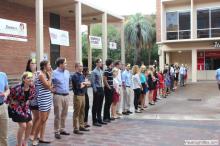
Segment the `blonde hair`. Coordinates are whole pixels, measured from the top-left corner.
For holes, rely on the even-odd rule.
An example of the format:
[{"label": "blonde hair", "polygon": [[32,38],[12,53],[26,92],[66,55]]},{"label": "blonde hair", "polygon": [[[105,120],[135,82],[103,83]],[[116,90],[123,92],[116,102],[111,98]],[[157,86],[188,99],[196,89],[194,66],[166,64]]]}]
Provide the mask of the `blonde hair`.
[{"label": "blonde hair", "polygon": [[24,72],[21,77],[21,81],[23,85],[24,83],[24,79],[28,78],[26,77],[31,77],[32,78],[33,77],[33,73],[29,72]]},{"label": "blonde hair", "polygon": [[140,69],[140,70],[143,74],[146,70],[146,66],[144,65],[142,65]]},{"label": "blonde hair", "polygon": [[134,65],[132,69],[132,74],[134,75],[138,73],[139,73],[139,69],[138,65]]}]

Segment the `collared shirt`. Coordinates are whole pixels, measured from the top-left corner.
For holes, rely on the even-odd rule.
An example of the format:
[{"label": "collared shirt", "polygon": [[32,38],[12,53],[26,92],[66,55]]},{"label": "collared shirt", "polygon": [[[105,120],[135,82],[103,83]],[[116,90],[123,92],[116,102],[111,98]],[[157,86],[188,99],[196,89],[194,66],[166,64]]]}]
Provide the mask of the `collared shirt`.
[{"label": "collared shirt", "polygon": [[130,87],[132,86],[132,82],[131,81],[132,75],[130,71],[125,70],[122,74],[122,81],[124,85],[125,83],[125,86]]},{"label": "collared shirt", "polygon": [[83,95],[81,94],[85,95],[86,91],[86,87],[82,88],[81,87],[81,83],[84,82],[85,82],[85,78],[83,74],[78,72],[77,72],[73,74],[72,79],[73,91],[75,95]]},{"label": "collared shirt", "polygon": [[[6,91],[6,88],[8,88],[8,82],[7,75],[5,73],[1,72],[0,73],[0,93],[2,93]],[[4,98],[6,97],[0,97],[0,103],[1,105],[4,101]]]},{"label": "collared shirt", "polygon": [[216,70],[216,80],[220,82],[220,68]]},{"label": "collared shirt", "polygon": [[180,67],[179,73],[182,75],[185,75],[186,74],[186,70],[185,67]]},{"label": "collared shirt", "polygon": [[174,76],[175,75],[175,71],[173,67],[170,67],[170,75]]},{"label": "collared shirt", "polygon": [[136,89],[141,88],[140,74],[136,74],[132,76],[132,81],[133,87],[132,85],[133,89]]},{"label": "collared shirt", "polygon": [[52,78],[52,82],[55,88],[55,92],[57,93],[64,94],[68,94],[69,92],[69,85],[70,75],[69,71],[65,70],[60,70],[62,69],[58,68],[57,69],[53,71]]},{"label": "collared shirt", "polygon": [[[113,77],[112,68],[108,68],[104,71],[104,75],[107,79],[107,81],[110,87],[113,87]],[[120,86],[119,80],[118,82]],[[117,79],[118,80],[118,77]]]},{"label": "collared shirt", "polygon": [[102,87],[103,87],[103,80],[102,75],[103,73],[101,69],[98,69],[97,67],[92,71],[91,76],[91,85],[94,91],[97,91],[97,88]]}]

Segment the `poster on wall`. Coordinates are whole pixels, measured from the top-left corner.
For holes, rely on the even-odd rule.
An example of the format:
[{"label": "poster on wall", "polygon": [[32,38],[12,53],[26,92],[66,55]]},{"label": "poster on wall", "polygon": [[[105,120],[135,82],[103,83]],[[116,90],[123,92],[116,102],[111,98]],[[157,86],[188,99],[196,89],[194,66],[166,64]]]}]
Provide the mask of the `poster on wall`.
[{"label": "poster on wall", "polygon": [[28,41],[27,36],[27,25],[26,23],[14,21],[0,18],[0,39],[4,40],[8,40],[19,41],[26,42]]},{"label": "poster on wall", "polygon": [[65,46],[69,46],[69,32],[67,31],[57,29],[53,28],[49,28],[50,37],[51,41],[51,44]]},{"label": "poster on wall", "polygon": [[89,36],[90,46],[92,49],[102,49],[102,41],[101,37],[93,36]]},{"label": "poster on wall", "polygon": [[109,42],[109,48],[112,50],[116,50],[117,48],[117,43],[113,42]]}]

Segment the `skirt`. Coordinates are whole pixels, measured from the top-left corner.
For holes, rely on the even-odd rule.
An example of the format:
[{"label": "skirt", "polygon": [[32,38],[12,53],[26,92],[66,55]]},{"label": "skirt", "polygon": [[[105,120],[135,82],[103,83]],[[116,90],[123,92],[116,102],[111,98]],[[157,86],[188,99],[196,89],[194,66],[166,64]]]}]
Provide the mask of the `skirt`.
[{"label": "skirt", "polygon": [[120,97],[118,93],[114,91],[112,99],[113,103],[115,103],[119,102],[119,99]]},{"label": "skirt", "polygon": [[18,114],[17,112],[9,107],[8,106],[8,110],[9,118],[11,118],[13,122],[24,123],[28,122],[32,120],[32,116],[30,111],[28,112],[26,117],[23,116]]}]

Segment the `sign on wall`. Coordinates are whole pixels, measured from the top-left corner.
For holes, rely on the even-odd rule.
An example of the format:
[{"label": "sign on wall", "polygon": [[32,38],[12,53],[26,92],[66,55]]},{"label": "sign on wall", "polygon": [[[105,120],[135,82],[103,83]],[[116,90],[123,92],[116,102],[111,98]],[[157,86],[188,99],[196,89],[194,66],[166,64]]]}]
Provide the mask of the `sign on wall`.
[{"label": "sign on wall", "polygon": [[27,42],[27,24],[25,23],[9,20],[4,19],[0,18],[0,39],[6,40],[10,40],[19,41]]},{"label": "sign on wall", "polygon": [[51,45],[52,44],[56,45],[69,46],[69,32],[67,31],[57,29],[53,28],[49,28],[50,37],[51,41]]},{"label": "sign on wall", "polygon": [[90,46],[92,49],[102,49],[102,41],[101,37],[93,36],[89,36]]},{"label": "sign on wall", "polygon": [[109,48],[112,50],[116,50],[117,48],[117,43],[113,42],[109,42]]},{"label": "sign on wall", "polygon": [[216,41],[215,43],[214,41],[214,47],[216,48],[220,48],[220,42]]}]

